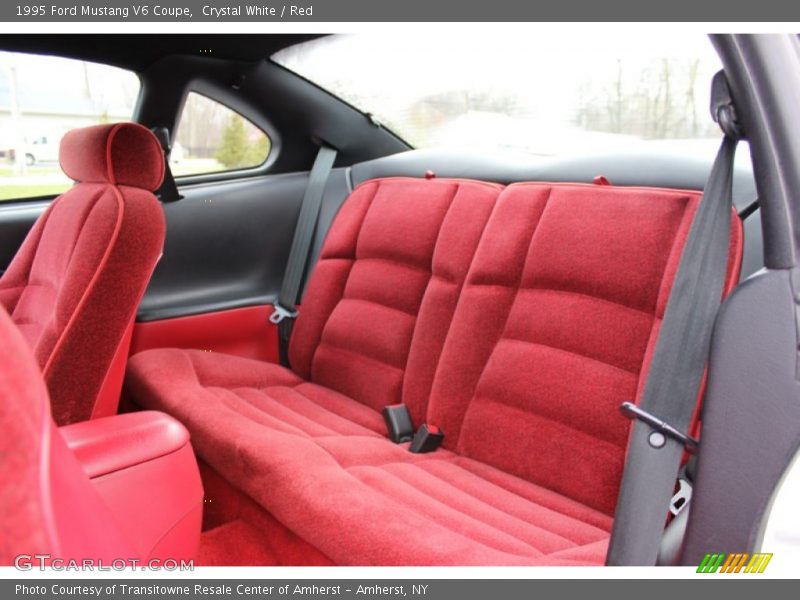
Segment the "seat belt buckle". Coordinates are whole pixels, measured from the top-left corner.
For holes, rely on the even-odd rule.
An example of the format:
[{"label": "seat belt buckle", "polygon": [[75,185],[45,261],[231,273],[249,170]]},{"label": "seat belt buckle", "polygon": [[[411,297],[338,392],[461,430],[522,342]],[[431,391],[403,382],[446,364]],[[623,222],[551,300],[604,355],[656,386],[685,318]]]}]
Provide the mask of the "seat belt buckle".
[{"label": "seat belt buckle", "polygon": [[667,422],[653,415],[635,404],[631,402],[623,402],[620,408],[623,415],[632,420],[637,420],[642,422],[649,426],[652,430],[648,438],[648,442],[650,446],[656,449],[662,448],[666,443],[666,439],[670,438],[678,442],[684,446],[685,450],[691,454],[696,454],[699,442],[698,440],[682,432]]},{"label": "seat belt buckle", "polygon": [[389,438],[396,444],[411,441],[414,435],[414,427],[408,410],[405,404],[398,404],[394,405],[385,406],[382,411],[383,417],[387,427]]},{"label": "seat belt buckle", "polygon": [[299,311],[295,309],[289,309],[280,304],[280,302],[275,302],[273,305],[273,311],[268,320],[273,324],[277,325],[287,318],[295,319],[298,315]]},{"label": "seat belt buckle", "polygon": [[414,436],[408,451],[415,453],[426,453],[434,451],[440,446],[444,438],[444,433],[437,427],[433,425],[422,424]]}]

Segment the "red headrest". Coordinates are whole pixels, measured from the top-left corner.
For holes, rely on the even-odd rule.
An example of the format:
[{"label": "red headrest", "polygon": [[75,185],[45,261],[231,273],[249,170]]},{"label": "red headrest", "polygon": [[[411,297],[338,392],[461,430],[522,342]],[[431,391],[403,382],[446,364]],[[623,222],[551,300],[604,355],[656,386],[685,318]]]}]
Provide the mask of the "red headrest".
[{"label": "red headrest", "polygon": [[161,185],[164,173],[164,158],[161,146],[152,132],[139,124],[131,123],[114,124],[93,126],[69,131],[61,140],[59,160],[62,169],[71,179],[82,182],[106,183],[136,187],[154,191]]}]

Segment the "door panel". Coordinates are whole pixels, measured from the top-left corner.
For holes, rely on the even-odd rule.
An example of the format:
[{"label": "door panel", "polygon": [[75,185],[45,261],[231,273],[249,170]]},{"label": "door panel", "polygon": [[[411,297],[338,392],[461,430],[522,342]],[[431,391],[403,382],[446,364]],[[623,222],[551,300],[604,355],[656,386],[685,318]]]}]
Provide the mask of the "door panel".
[{"label": "door panel", "polygon": [[268,319],[274,310],[271,305],[261,305],[146,322],[135,323],[130,355],[152,348],[173,347],[225,353],[270,362],[278,362],[278,340],[277,329]]},{"label": "door panel", "polygon": [[[308,176],[306,172],[184,187],[180,189],[185,198],[177,202],[164,205],[167,222],[167,234],[163,256],[156,269],[139,310],[138,321],[144,322],[251,306],[271,304],[278,296]],[[331,175],[326,191],[320,227],[325,229],[347,193],[345,169],[336,169]]]}]

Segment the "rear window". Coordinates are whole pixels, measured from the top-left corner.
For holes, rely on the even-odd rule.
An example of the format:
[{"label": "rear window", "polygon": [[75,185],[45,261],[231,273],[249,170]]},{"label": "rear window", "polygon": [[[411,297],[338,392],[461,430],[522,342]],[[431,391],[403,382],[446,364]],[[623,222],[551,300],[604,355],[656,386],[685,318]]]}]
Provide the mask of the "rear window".
[{"label": "rear window", "polygon": [[18,199],[59,194],[69,188],[72,183],[59,169],[58,151],[61,138],[70,129],[97,124],[131,120],[140,86],[138,77],[133,72],[98,64],[57,57],[0,52],[0,200]]},{"label": "rear window", "polygon": [[719,131],[708,116],[710,78],[721,65],[706,35],[664,36],[649,32],[638,35],[609,35],[599,26],[594,34],[588,29],[572,35],[542,31],[471,29],[445,36],[423,28],[412,37],[390,33],[328,36],[282,50],[272,59],[372,116],[415,147],[447,146],[477,150],[510,148],[540,155],[605,152],[648,146],[676,146],[682,151],[712,156],[718,145]]}]

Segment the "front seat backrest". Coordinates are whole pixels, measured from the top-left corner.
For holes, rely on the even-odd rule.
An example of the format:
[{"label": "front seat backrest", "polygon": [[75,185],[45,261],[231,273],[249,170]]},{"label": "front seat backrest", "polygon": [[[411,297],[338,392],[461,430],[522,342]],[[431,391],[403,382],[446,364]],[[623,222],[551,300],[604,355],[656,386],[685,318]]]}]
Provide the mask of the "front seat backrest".
[{"label": "front seat backrest", "polygon": [[60,168],[77,183],[63,195],[59,196],[36,222],[0,282],[0,305],[8,312],[33,351],[47,382],[55,421],[60,425],[116,413],[135,311],[163,248],[165,225],[162,209],[152,192],[161,185],[164,171],[163,151],[154,135],[144,127],[130,122],[75,129],[64,136],[60,149]]}]

